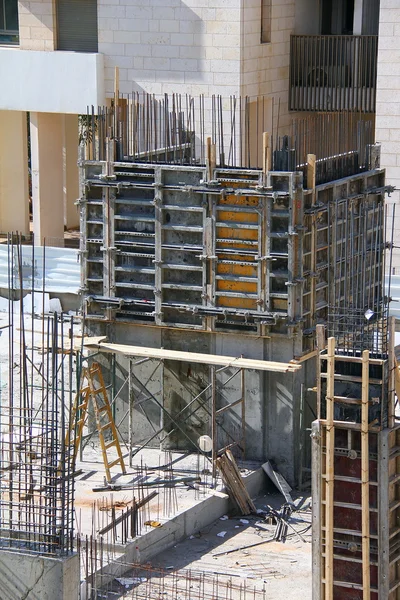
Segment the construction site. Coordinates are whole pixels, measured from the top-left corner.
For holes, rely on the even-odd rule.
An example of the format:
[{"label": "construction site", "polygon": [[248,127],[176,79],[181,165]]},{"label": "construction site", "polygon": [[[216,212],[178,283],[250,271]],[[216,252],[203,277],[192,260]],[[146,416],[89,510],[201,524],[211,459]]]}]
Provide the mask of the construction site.
[{"label": "construction site", "polygon": [[395,600],[400,598],[400,432],[396,407],[400,381],[396,355],[396,322],[390,314],[393,232],[386,199],[394,190],[380,165],[380,147],[374,138],[374,122],[366,112],[319,113],[280,123],[280,103],[261,97],[120,94],[117,88],[111,105],[91,109],[80,119],[79,251],[35,245],[15,231],[6,237],[0,256],[0,595],[5,600],[91,600],[106,599],[231,600],[307,599],[318,600]]}]

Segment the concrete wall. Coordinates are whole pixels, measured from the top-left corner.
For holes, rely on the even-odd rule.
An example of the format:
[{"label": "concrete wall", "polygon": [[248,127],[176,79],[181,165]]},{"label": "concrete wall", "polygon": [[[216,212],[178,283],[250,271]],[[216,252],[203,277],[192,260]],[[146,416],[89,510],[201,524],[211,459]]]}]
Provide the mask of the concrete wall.
[{"label": "concrete wall", "polygon": [[[123,437],[127,440],[129,435],[129,389],[136,404],[131,414],[132,444],[139,446],[164,425],[166,433],[175,427],[167,415],[162,415],[160,407],[138,383],[139,379],[176,420],[185,432],[196,442],[199,436],[205,434],[211,435],[211,397],[206,392],[200,399],[205,408],[195,401],[189,409],[178,416],[179,411],[207,386],[210,381],[208,370],[204,365],[164,361],[163,367],[156,361],[142,362],[132,367],[133,376],[130,384],[126,383],[129,373],[129,360],[117,354],[115,367],[116,377],[115,394],[124,385],[116,403],[116,419]],[[315,384],[315,366],[312,360],[302,364],[303,368],[296,374],[279,374],[249,370],[245,372],[246,423],[246,459],[263,461],[273,459],[284,476],[293,484],[299,480],[301,457],[300,445],[304,450],[303,459],[306,464],[310,454],[310,437],[304,434],[304,429],[310,425],[315,416],[308,411],[301,416],[301,399],[302,383],[304,391]],[[92,323],[90,327],[90,335],[108,335],[108,340],[116,343],[159,347],[236,356],[243,354],[246,358],[286,361],[291,360],[298,351],[302,340],[282,337],[255,340],[233,334],[213,334],[202,332],[176,331],[120,324],[110,326]],[[217,376],[217,408],[240,398],[240,376],[236,376],[225,388],[221,385],[234,374],[235,369],[228,369]],[[226,431],[239,440],[241,435],[240,406],[226,412],[218,420],[221,426],[218,430],[218,447],[223,447],[227,443]],[[194,447],[176,424],[172,438],[166,438],[163,448],[179,448],[193,451]],[[103,366],[111,384],[112,355],[107,354],[96,358]],[[149,447],[159,447],[159,438],[155,437]],[[198,409],[192,417],[185,419],[194,409]],[[308,402],[315,405],[315,398],[311,397]]]},{"label": "concrete wall", "polygon": [[[400,189],[400,103],[399,99],[400,89],[400,6],[396,0],[381,0],[380,11],[378,58],[377,102],[376,117],[376,140],[382,143],[381,166],[386,169],[386,177],[387,183]],[[400,212],[397,205],[394,228],[394,246],[400,246]],[[392,215],[392,205],[399,203],[399,191],[397,190],[387,199],[388,209],[388,215]],[[393,252],[393,265],[396,275],[400,274],[400,250],[396,247]],[[389,236],[392,226],[392,221],[389,217],[388,228]]]},{"label": "concrete wall", "polygon": [[67,52],[45,52],[6,47],[0,47],[0,65],[1,81],[0,110],[9,110],[82,114],[86,114],[88,106],[96,106],[105,104],[103,81],[103,57],[99,54]]},{"label": "concrete wall", "polygon": [[65,558],[52,558],[0,550],[0,593],[2,600],[78,600],[80,579],[79,556],[75,554]]}]

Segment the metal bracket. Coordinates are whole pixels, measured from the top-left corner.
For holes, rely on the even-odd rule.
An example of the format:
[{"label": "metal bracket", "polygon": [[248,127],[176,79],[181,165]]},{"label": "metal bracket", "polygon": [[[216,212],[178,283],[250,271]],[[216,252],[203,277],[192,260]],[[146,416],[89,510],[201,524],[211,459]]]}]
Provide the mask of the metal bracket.
[{"label": "metal bracket", "polygon": [[100,180],[109,181],[115,181],[117,178],[117,176],[113,174],[100,174],[99,177]]}]

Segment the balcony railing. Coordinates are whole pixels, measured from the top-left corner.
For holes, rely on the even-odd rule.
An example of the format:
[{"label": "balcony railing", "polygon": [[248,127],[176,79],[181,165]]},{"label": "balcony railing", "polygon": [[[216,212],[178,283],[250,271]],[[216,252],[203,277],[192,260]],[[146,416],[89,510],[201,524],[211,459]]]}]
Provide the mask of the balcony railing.
[{"label": "balcony railing", "polygon": [[330,35],[325,36],[305,35],[292,35],[291,40],[290,71],[289,106],[292,111],[350,111],[375,112],[378,37],[370,35],[360,36],[346,35],[342,36]]}]

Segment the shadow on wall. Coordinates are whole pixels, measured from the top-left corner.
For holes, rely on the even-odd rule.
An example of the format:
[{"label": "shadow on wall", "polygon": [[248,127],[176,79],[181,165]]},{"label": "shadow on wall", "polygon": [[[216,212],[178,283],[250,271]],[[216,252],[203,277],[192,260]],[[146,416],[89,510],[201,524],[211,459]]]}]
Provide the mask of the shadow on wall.
[{"label": "shadow on wall", "polygon": [[[102,18],[103,11],[100,3],[99,8],[99,39],[112,41],[109,35],[113,34],[113,43],[99,42],[99,51],[106,55],[106,63],[111,67],[120,66],[120,80],[126,79],[131,82],[136,80],[140,82],[190,82],[202,80],[203,61],[205,53],[203,42],[204,21],[181,0],[148,0],[144,2],[140,0],[121,0],[118,10],[118,27],[115,23],[113,32],[109,30],[109,18]],[[138,86],[134,86],[134,91],[142,91]],[[124,75],[121,70],[128,70]],[[125,1],[127,6],[121,6]]]}]

